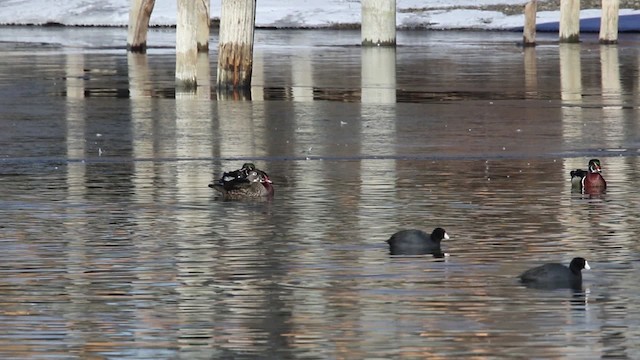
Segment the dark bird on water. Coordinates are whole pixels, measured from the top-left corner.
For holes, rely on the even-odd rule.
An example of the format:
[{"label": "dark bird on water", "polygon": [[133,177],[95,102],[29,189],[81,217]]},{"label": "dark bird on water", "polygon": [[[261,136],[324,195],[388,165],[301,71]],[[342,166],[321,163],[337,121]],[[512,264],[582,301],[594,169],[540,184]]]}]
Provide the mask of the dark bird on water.
[{"label": "dark bird on water", "polygon": [[229,200],[254,199],[265,199],[274,196],[274,187],[267,173],[257,168],[251,163],[245,163],[240,169],[228,172],[224,172],[220,178],[208,186],[216,190],[221,193],[224,199]]},{"label": "dark bird on water", "polygon": [[602,169],[600,159],[591,159],[588,163],[588,170],[578,169],[570,171],[572,189],[578,192],[586,194],[600,194],[605,192],[607,186],[606,182],[601,173]]},{"label": "dark bird on water", "polygon": [[582,275],[581,271],[585,269],[589,271],[590,267],[587,261],[581,257],[577,257],[572,259],[569,267],[559,263],[549,263],[536,267],[530,269],[522,273],[519,277],[520,281],[527,286],[538,288],[561,288],[582,289]]},{"label": "dark bird on water", "polygon": [[433,230],[431,234],[429,234],[421,230],[414,229],[402,230],[395,233],[387,240],[391,255],[415,255],[432,254],[436,257],[443,257],[444,255],[441,249],[440,244],[443,239],[449,239],[449,236],[443,228],[438,227]]}]

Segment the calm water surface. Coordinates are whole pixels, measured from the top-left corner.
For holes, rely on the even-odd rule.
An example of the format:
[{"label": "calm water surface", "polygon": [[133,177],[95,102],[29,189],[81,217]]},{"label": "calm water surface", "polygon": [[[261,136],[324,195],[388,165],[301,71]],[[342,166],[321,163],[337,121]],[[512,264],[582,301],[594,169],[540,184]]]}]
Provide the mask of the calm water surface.
[{"label": "calm water surface", "polygon": [[[197,93],[174,93],[172,31],[152,31],[149,43],[158,44],[145,55],[125,54],[126,30],[5,28],[0,36],[0,218],[0,358],[58,359],[369,358],[636,358],[640,350],[639,258],[640,196],[637,191],[640,175],[638,105],[638,35],[624,35],[619,46],[601,47],[588,35],[580,45],[558,45],[551,36],[534,49],[518,49],[519,34],[427,32],[400,32],[397,51],[359,48],[357,31],[258,31],[252,99],[219,99],[211,81],[201,80]],[[268,172],[276,185],[275,199],[265,202],[223,202],[206,186],[215,177],[250,160]],[[587,258],[593,269],[584,274],[584,291],[527,289],[515,277],[527,268],[546,262],[568,263],[575,255]],[[443,246],[449,258],[389,256],[385,239],[404,227],[430,230],[437,225],[446,228],[451,237]],[[570,193],[569,170],[585,166],[590,157],[601,158],[610,191],[601,197]],[[216,51],[201,56],[202,79],[215,77]]]}]

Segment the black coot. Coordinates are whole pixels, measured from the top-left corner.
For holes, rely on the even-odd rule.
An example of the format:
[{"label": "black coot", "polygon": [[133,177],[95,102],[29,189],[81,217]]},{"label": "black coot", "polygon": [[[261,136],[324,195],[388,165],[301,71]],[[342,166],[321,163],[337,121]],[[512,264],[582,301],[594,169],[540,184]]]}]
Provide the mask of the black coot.
[{"label": "black coot", "polygon": [[445,256],[440,247],[441,240],[450,238],[443,228],[438,227],[434,229],[431,235],[421,230],[413,229],[399,231],[391,236],[387,241],[389,245],[391,255],[415,255],[432,254],[437,257]]},{"label": "black coot", "polygon": [[581,257],[577,257],[571,260],[569,267],[558,263],[549,263],[527,270],[519,276],[522,283],[528,286],[539,288],[563,288],[582,289],[582,269],[590,269],[589,265],[585,259]]}]

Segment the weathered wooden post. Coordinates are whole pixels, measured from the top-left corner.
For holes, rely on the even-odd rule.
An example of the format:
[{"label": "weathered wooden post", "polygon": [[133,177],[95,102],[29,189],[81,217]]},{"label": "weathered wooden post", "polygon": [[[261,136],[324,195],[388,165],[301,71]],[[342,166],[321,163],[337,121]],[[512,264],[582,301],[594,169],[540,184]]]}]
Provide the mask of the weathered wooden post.
[{"label": "weathered wooden post", "polygon": [[147,44],[147,32],[149,25],[149,20],[156,0],[131,0],[130,5],[127,42],[127,49],[132,52],[138,52],[142,53],[146,52]]},{"label": "weathered wooden post", "polygon": [[209,48],[210,26],[210,0],[198,0],[197,3],[197,16],[198,20],[197,29],[197,48],[199,52],[208,52]]},{"label": "weathered wooden post", "polygon": [[362,0],[361,3],[361,44],[364,46],[396,46],[396,0]]},{"label": "weathered wooden post", "polygon": [[536,46],[536,22],[537,4],[537,0],[530,0],[525,6],[524,10],[525,20],[524,18],[523,41],[523,46]]},{"label": "weathered wooden post", "polygon": [[254,29],[255,21],[256,0],[222,0],[219,36],[217,78],[217,85],[218,91],[237,92],[250,92],[253,58]]},{"label": "weathered wooden post", "polygon": [[567,43],[575,43],[579,42],[580,22],[580,0],[561,0],[560,7],[559,41]]},{"label": "weathered wooden post", "polygon": [[177,89],[181,91],[195,91],[197,84],[197,35],[197,16],[196,12],[197,8],[197,3],[192,0],[178,0],[176,35],[176,65],[175,76]]},{"label": "weathered wooden post", "polygon": [[618,32],[619,10],[619,0],[602,0],[602,10],[599,37],[599,42],[602,44],[616,44],[618,41]]}]

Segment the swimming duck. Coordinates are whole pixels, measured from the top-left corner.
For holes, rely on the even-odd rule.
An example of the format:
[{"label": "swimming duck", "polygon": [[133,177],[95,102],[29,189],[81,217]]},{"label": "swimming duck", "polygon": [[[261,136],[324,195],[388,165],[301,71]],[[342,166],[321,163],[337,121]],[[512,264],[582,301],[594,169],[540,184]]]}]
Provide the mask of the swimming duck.
[{"label": "swimming duck", "polygon": [[601,174],[601,164],[599,159],[590,159],[588,165],[588,171],[577,169],[570,172],[572,188],[583,193],[590,194],[598,194],[603,193],[606,189],[606,182]]},{"label": "swimming duck", "polygon": [[266,198],[274,195],[274,188],[270,179],[267,173],[258,169],[252,163],[245,163],[240,169],[229,172],[225,172],[221,178],[208,186],[220,192],[225,200],[235,200],[257,198]]},{"label": "swimming duck", "polygon": [[224,172],[222,176],[218,181],[223,183],[227,181],[231,181],[235,179],[246,178],[249,174],[249,172],[257,169],[253,163],[244,163],[240,169],[228,172]]},{"label": "swimming duck", "polygon": [[581,272],[584,268],[589,271],[590,267],[587,261],[581,257],[577,257],[572,259],[569,267],[559,263],[549,263],[536,267],[530,269],[526,271],[519,276],[521,282],[527,286],[539,288],[567,288],[580,289],[582,286],[582,276]]},{"label": "swimming duck", "polygon": [[414,229],[402,230],[397,232],[390,237],[387,241],[389,245],[391,255],[415,255],[432,254],[436,257],[443,257],[444,253],[441,251],[440,244],[443,239],[449,239],[449,236],[443,228],[438,227],[433,230],[431,234],[429,234],[421,230]]}]

